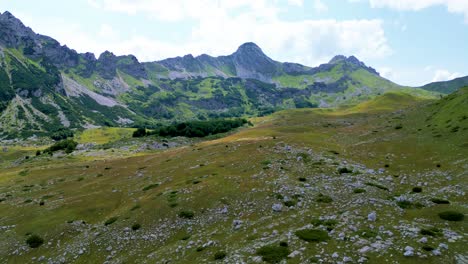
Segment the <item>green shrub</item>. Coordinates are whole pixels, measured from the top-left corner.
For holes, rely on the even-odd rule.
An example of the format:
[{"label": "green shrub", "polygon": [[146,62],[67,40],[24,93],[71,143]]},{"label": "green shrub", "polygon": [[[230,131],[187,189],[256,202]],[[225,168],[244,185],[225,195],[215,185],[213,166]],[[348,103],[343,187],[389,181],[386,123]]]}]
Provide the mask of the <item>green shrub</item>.
[{"label": "green shrub", "polygon": [[146,186],[141,190],[143,191],[147,191],[151,189],[153,189],[159,186],[159,183],[153,183],[155,184],[151,184],[147,186]]},{"label": "green shrub", "polygon": [[139,230],[141,227],[142,226],[138,223],[136,223],[132,225],[132,230],[137,231],[135,230]]},{"label": "green shrub", "polygon": [[422,192],[422,188],[420,187],[414,187],[412,190],[413,193],[418,193]]},{"label": "green shrub", "polygon": [[299,230],[295,232],[295,235],[299,237],[301,239],[308,242],[320,242],[325,241],[329,239],[329,236],[327,232],[322,230],[314,229],[302,229],[304,230]]},{"label": "green shrub", "polygon": [[464,214],[456,211],[445,211],[438,214],[441,219],[449,221],[463,221],[464,219]]},{"label": "green shrub", "polygon": [[288,207],[291,207],[296,205],[296,201],[294,200],[290,200],[283,202],[284,205]]},{"label": "green shrub", "polygon": [[438,198],[433,198],[430,200],[434,203],[439,204],[450,204],[450,201],[444,199]]},{"label": "green shrub", "polygon": [[435,228],[430,228],[432,229],[422,229],[420,230],[420,234],[426,236],[432,236],[434,237],[439,235],[441,231],[439,229]]},{"label": "green shrub", "polygon": [[214,260],[221,260],[225,258],[227,254],[223,251],[219,251],[215,253],[214,256]]},{"label": "green shrub", "polygon": [[402,201],[397,201],[396,203],[400,208],[404,209],[408,209],[412,207],[412,202],[405,200],[400,200]]},{"label": "green shrub", "polygon": [[56,141],[64,140],[70,137],[74,137],[74,132],[70,130],[61,128],[55,132],[50,136],[51,138],[52,139]]},{"label": "green shrub", "polygon": [[326,203],[331,203],[333,200],[330,196],[324,195],[320,193],[317,197],[316,200],[317,202]]},{"label": "green shrub", "polygon": [[139,204],[137,204],[133,206],[130,210],[131,211],[137,210],[137,209],[141,208],[141,205]]},{"label": "green shrub", "polygon": [[184,234],[186,235],[182,236],[181,240],[185,241],[186,240],[190,239],[191,235],[189,234]]},{"label": "green shrub", "polygon": [[26,243],[32,248],[37,248],[43,244],[44,243],[44,239],[37,235],[35,235],[33,234],[27,238]]},{"label": "green shrub", "polygon": [[423,247],[422,245],[422,249],[426,251],[433,251],[434,249],[434,247],[428,245],[424,245]]},{"label": "green shrub", "polygon": [[178,215],[180,218],[191,219],[194,217],[194,212],[186,210],[182,211],[181,210],[178,214]]},{"label": "green shrub", "polygon": [[306,182],[308,180],[304,177],[301,177],[297,179],[302,182]]},{"label": "green shrub", "polygon": [[75,150],[78,143],[70,139],[66,139],[68,140],[63,140],[58,142],[54,144],[48,148],[44,150],[44,153],[52,154],[57,151],[62,150],[63,150],[68,154],[74,151]]},{"label": "green shrub", "polygon": [[106,226],[110,225],[117,221],[118,219],[118,217],[112,217],[108,219],[107,219],[104,224]]},{"label": "green shrub", "polygon": [[370,182],[368,182],[364,184],[367,184],[365,185],[371,186],[384,190],[388,191],[389,189],[386,187],[379,184],[374,183]]},{"label": "green shrub", "polygon": [[286,241],[282,241],[278,244],[282,247],[288,247],[288,243]]},{"label": "green shrub", "polygon": [[367,238],[367,239],[376,237],[379,234],[375,231],[370,229],[361,229],[357,231],[357,233],[360,237]]},{"label": "green shrub", "polygon": [[198,252],[200,252],[204,250],[206,248],[202,246],[199,247],[197,247],[196,250]]},{"label": "green shrub", "polygon": [[345,167],[341,168],[339,168],[338,171],[340,174],[352,173],[353,171]]},{"label": "green shrub", "polygon": [[132,137],[136,138],[141,137],[143,137],[147,135],[147,133],[146,128],[136,128],[138,129],[134,131],[132,135]]},{"label": "green shrub", "polygon": [[327,227],[327,230],[331,231],[338,223],[338,221],[333,219],[323,220],[316,218],[311,221],[311,224],[315,226],[315,227],[322,226],[320,225]]},{"label": "green shrub", "polygon": [[262,257],[262,260],[268,263],[280,263],[282,260],[287,258],[287,257],[290,253],[289,249],[286,247],[274,245],[269,245],[259,248],[256,252],[256,254]]},{"label": "green shrub", "polygon": [[358,194],[367,192],[365,191],[367,190],[360,188],[356,188],[358,189],[354,189],[353,192],[353,193]]},{"label": "green shrub", "polygon": [[164,137],[175,137],[179,136],[186,137],[204,137],[221,133],[224,133],[247,124],[249,122],[245,119],[241,119],[218,119],[206,121],[196,121],[184,122],[172,125],[160,127],[151,132],[148,132],[147,135],[158,135]]}]

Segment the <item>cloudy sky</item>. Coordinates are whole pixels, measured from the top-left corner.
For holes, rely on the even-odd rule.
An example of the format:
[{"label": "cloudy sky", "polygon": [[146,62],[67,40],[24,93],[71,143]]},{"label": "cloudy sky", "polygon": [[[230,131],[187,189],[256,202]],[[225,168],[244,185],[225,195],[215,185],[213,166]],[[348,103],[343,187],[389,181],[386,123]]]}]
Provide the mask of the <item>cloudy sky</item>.
[{"label": "cloudy sky", "polygon": [[336,54],[354,55],[367,64],[376,68],[383,76],[403,85],[421,85],[428,82],[445,80],[468,75],[468,0],[196,0],[76,0],[72,1],[54,0],[3,0],[0,10],[11,12],[38,33],[50,36],[80,52],[90,51],[98,54],[108,49],[118,55],[134,54],[142,61],[152,61],[187,54],[198,55],[204,53],[215,55],[232,54],[241,43],[252,41],[258,44],[266,54],[276,60],[302,63],[311,66],[316,66],[329,60]]}]

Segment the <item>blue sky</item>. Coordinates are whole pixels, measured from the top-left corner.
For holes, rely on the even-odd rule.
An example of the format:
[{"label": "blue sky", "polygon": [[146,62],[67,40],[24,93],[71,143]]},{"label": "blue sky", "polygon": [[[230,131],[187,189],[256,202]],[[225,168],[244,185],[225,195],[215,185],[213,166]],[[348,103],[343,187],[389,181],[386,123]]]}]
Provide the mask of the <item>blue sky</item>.
[{"label": "blue sky", "polygon": [[187,54],[198,55],[204,53],[212,55],[232,54],[241,43],[252,41],[256,43],[272,58],[281,61],[297,62],[311,66],[316,66],[329,60],[336,54],[354,55],[380,72],[385,77],[400,84],[417,86],[433,81],[440,81],[468,75],[468,0],[247,0],[76,0],[72,1],[54,0],[2,0],[1,11],[9,11],[38,33],[50,36],[80,52],[92,51],[97,55],[108,49],[118,55],[134,54],[142,61],[152,61]]}]

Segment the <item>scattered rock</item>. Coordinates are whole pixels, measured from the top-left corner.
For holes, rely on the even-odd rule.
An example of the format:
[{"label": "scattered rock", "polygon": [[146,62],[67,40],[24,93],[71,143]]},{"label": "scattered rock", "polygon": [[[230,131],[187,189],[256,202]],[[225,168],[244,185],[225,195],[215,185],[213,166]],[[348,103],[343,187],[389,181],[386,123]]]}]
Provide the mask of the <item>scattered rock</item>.
[{"label": "scattered rock", "polygon": [[368,213],[368,221],[372,221],[372,222],[376,221],[377,217],[377,215],[375,211],[373,213],[372,211],[369,215]]}]

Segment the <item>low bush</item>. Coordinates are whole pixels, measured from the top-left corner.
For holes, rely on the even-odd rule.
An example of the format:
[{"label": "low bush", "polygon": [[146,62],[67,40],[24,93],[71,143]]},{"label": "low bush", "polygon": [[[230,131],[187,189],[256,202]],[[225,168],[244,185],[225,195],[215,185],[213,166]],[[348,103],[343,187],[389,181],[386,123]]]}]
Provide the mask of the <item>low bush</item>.
[{"label": "low bush", "polygon": [[37,235],[33,234],[34,235],[31,235],[27,238],[26,243],[32,248],[37,248],[41,246],[44,242],[44,239]]},{"label": "low bush", "polygon": [[191,219],[194,217],[194,212],[186,210],[182,211],[181,210],[178,214],[178,215],[180,218]]},{"label": "low bush", "polygon": [[357,194],[361,193],[365,193],[366,191],[367,190],[360,188],[356,188],[358,189],[354,189],[353,192],[353,193]]},{"label": "low bush", "polygon": [[108,219],[107,219],[104,224],[106,226],[110,225],[117,221],[118,219],[118,217],[112,217]]},{"label": "low bush", "polygon": [[316,227],[320,226],[324,226],[328,228],[326,229],[330,231],[332,230],[334,229],[334,228],[338,223],[338,221],[333,219],[323,220],[316,218],[311,221],[311,224],[315,226]]},{"label": "low bush", "polygon": [[361,229],[357,231],[357,234],[361,237],[369,239],[372,238],[376,237],[379,234],[375,231],[370,229]]},{"label": "low bush", "polygon": [[324,195],[320,193],[317,197],[316,200],[317,202],[326,203],[331,203],[333,200],[330,196]]},{"label": "low bush", "polygon": [[138,223],[136,223],[132,225],[132,230],[137,231],[135,230],[139,230],[141,227],[142,226]]},{"label": "low bush", "polygon": [[288,207],[291,207],[296,205],[296,201],[294,200],[287,200],[289,201],[284,201],[283,204]]},{"label": "low bush", "polygon": [[418,193],[422,192],[422,187],[414,187],[412,190],[413,193]]},{"label": "low bush", "polygon": [[137,138],[146,136],[147,134],[146,128],[136,128],[138,129],[134,131],[132,135],[132,137]]},{"label": "low bush", "polygon": [[215,253],[214,256],[214,260],[220,260],[224,259],[227,255],[224,251],[219,251]]},{"label": "low bush", "polygon": [[159,184],[157,183],[153,183],[155,184],[151,184],[147,186],[146,186],[141,190],[143,191],[147,191],[155,188],[159,186]]},{"label": "low bush", "polygon": [[282,247],[288,247],[288,243],[286,241],[282,241],[278,244]]},{"label": "low bush", "polygon": [[339,168],[338,171],[340,174],[352,173],[353,171],[345,167],[341,168]]},{"label": "low bush", "polygon": [[420,230],[420,234],[426,236],[432,236],[434,237],[440,235],[440,230],[436,228],[426,229],[424,229],[424,228]]},{"label": "low bush", "polygon": [[433,198],[432,197],[431,202],[438,204],[450,204],[450,201],[444,199],[438,198]]},{"label": "low bush", "polygon": [[422,246],[422,249],[426,251],[433,251],[435,248],[431,246],[427,245]]},{"label": "low bush", "polygon": [[463,221],[464,219],[464,214],[456,211],[445,211],[438,214],[441,219],[449,221]]},{"label": "low bush", "polygon": [[384,190],[388,191],[389,189],[386,187],[376,183],[368,182],[364,184],[366,184],[366,185],[378,188]]},{"label": "low bush", "polygon": [[289,249],[286,247],[274,245],[269,245],[259,248],[256,252],[256,254],[262,257],[262,260],[268,263],[280,263],[282,260],[287,258],[287,257],[290,253]]},{"label": "low bush", "polygon": [[314,229],[302,229],[304,230],[299,230],[295,232],[295,235],[301,239],[308,242],[320,242],[325,241],[329,239],[329,236],[327,232],[322,230]]},{"label": "low bush", "polygon": [[57,151],[63,150],[68,154],[74,151],[75,150],[78,143],[70,139],[66,139],[68,140],[63,140],[56,143],[51,146],[43,151],[45,153],[52,154]]}]

